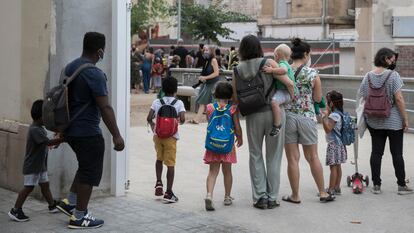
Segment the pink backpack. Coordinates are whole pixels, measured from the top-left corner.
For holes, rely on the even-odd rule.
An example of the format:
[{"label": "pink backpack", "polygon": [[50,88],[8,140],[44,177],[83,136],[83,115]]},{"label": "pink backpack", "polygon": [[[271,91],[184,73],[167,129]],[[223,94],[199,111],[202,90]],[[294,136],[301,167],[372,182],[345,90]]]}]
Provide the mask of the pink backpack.
[{"label": "pink backpack", "polygon": [[386,84],[388,80],[393,72],[394,71],[390,71],[386,78],[384,82],[380,87],[376,88],[372,84],[370,76],[368,74],[368,95],[365,102],[364,109],[364,113],[365,117],[370,118],[387,118],[390,116],[391,106],[391,101],[390,101],[386,91]]}]

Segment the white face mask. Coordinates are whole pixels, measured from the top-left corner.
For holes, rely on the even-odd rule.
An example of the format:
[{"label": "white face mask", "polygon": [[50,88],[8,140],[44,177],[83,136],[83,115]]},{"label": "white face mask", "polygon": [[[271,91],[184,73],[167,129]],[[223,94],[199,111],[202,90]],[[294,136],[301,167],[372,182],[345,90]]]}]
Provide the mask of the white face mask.
[{"label": "white face mask", "polygon": [[99,57],[99,59],[97,63],[101,62],[103,60],[104,56],[104,52],[102,52],[102,56],[98,55]]},{"label": "white face mask", "polygon": [[308,54],[309,58],[306,64],[307,67],[311,67],[311,59],[310,54],[309,56]]}]

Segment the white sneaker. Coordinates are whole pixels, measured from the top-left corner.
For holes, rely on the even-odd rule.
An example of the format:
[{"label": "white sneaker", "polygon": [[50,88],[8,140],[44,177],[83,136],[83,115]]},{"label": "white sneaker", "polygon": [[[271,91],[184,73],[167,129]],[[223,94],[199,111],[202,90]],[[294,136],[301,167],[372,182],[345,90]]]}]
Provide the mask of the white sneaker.
[{"label": "white sneaker", "polygon": [[235,199],[230,196],[225,196],[224,201],[225,202],[223,202],[225,206],[229,206],[232,205],[232,201]]},{"label": "white sneaker", "polygon": [[413,189],[412,189],[405,185],[406,186],[398,186],[398,194],[401,195],[411,194],[413,193]]}]

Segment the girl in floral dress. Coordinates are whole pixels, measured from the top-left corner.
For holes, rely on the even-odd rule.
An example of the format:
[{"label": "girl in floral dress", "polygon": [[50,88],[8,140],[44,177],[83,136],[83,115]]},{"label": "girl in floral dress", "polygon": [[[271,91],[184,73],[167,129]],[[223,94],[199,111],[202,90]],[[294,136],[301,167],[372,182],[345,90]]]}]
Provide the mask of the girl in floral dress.
[{"label": "girl in floral dress", "polygon": [[346,148],[342,141],[340,137],[342,124],[342,119],[341,114],[343,111],[343,99],[342,94],[336,91],[329,91],[326,96],[328,106],[323,117],[323,125],[326,135],[327,144],[328,142],[326,153],[326,165],[330,167],[330,180],[329,184],[328,193],[337,195],[341,194],[340,184],[341,180],[342,173],[341,164],[346,162],[347,158],[347,153]]}]

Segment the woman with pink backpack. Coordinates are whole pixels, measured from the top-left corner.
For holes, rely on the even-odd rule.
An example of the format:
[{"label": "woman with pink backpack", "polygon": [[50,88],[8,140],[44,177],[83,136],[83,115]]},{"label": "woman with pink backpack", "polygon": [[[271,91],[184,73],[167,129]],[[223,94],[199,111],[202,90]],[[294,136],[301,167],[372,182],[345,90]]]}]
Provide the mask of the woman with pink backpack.
[{"label": "woman with pink backpack", "polygon": [[405,102],[401,90],[403,83],[398,72],[394,71],[396,64],[398,54],[392,50],[387,48],[382,48],[377,52],[374,62],[375,68],[366,74],[362,82],[358,93],[365,102],[363,112],[367,126],[372,138],[372,149],[370,161],[372,178],[373,184],[372,193],[377,194],[381,194],[381,164],[387,138],[388,136],[398,187],[397,193],[401,195],[413,193],[413,190],[406,185],[405,176],[405,168],[403,156],[403,139],[404,133],[408,128],[408,118],[405,107]]}]

